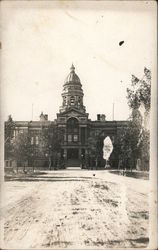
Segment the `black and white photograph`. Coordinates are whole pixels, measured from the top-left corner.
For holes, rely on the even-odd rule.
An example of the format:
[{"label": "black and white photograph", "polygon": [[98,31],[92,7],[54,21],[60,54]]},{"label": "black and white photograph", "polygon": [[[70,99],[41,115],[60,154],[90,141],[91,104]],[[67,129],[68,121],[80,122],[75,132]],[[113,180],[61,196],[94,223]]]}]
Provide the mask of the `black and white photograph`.
[{"label": "black and white photograph", "polygon": [[1,66],[0,81],[0,123],[1,127],[0,190],[0,246],[1,250],[18,249],[123,249],[144,249],[157,250],[157,230],[157,131],[156,127],[157,119],[157,1],[127,1],[79,1],[61,0],[55,1],[29,0],[31,1],[2,0],[0,11],[1,32],[0,43],[0,58]]}]

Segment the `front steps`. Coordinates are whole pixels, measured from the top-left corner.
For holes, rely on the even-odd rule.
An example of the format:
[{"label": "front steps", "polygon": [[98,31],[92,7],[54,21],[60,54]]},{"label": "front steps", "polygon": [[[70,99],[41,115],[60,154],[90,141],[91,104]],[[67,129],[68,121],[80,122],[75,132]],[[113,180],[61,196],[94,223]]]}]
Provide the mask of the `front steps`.
[{"label": "front steps", "polygon": [[67,167],[66,170],[76,170],[74,171],[78,170],[82,170],[82,168],[80,167]]},{"label": "front steps", "polygon": [[68,169],[69,168],[80,168],[81,170],[81,164],[80,160],[76,159],[71,159],[67,160],[65,167]]}]

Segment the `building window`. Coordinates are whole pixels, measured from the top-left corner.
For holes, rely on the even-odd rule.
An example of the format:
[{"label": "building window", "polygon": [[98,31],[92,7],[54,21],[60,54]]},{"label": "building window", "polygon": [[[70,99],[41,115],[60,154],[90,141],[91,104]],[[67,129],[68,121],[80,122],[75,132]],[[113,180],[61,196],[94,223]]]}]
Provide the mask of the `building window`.
[{"label": "building window", "polygon": [[74,129],[74,133],[78,133],[78,127],[77,127],[75,128]]},{"label": "building window", "polygon": [[95,135],[98,136],[100,131],[96,130]]},{"label": "building window", "polygon": [[75,98],[72,96],[70,99],[70,104],[73,105],[75,104]]},{"label": "building window", "polygon": [[67,105],[67,100],[65,96],[63,99],[63,104],[66,105]]},{"label": "building window", "polygon": [[72,135],[68,135],[68,142],[72,142]]},{"label": "building window", "polygon": [[31,137],[31,145],[35,144],[34,143],[34,137]]},{"label": "building window", "polygon": [[74,135],[74,142],[77,142],[78,140],[78,135]]},{"label": "building window", "polygon": [[75,118],[70,118],[67,123],[67,128],[68,138],[68,142],[73,142],[71,141],[75,142],[78,142],[79,134],[79,124],[77,119]]},{"label": "building window", "polygon": [[35,139],[36,139],[36,145],[40,144],[39,143],[39,139],[37,135]]},{"label": "building window", "polygon": [[82,98],[78,97],[78,105],[81,105],[81,99]]},{"label": "building window", "polygon": [[87,128],[83,127],[81,129],[81,143],[84,144],[85,144],[85,139],[86,133],[85,132],[86,130],[85,129]]}]

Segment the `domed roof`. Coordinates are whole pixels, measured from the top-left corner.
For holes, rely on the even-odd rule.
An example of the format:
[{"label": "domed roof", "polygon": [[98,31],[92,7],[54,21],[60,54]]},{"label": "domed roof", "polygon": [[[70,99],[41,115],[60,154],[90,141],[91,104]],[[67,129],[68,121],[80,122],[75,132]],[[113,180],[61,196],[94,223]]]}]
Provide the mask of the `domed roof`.
[{"label": "domed roof", "polygon": [[70,72],[66,79],[65,80],[65,84],[68,83],[80,84],[80,80],[78,76],[75,72],[75,68],[73,64],[72,65],[70,69]]}]

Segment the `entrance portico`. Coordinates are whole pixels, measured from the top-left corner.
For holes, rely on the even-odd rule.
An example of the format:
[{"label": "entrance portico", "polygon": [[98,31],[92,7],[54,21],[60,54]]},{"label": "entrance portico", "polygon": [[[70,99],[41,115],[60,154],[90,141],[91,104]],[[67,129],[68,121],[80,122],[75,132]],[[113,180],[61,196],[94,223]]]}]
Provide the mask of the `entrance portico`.
[{"label": "entrance portico", "polygon": [[75,72],[75,67],[72,65],[70,72],[65,81],[63,87],[62,98],[63,100],[62,105],[60,108],[60,113],[57,114],[57,126],[63,128],[64,134],[64,141],[62,145],[65,160],[68,162],[73,161],[73,163],[82,163],[82,159],[85,158],[85,150],[87,147],[87,142],[88,132],[87,134],[88,126],[88,114],[83,104],[83,98],[84,94],[83,92],[82,85],[78,76]]},{"label": "entrance portico", "polygon": [[79,150],[76,148],[70,148],[68,149],[67,150],[67,160],[72,159],[77,159],[78,161],[79,157]]}]

